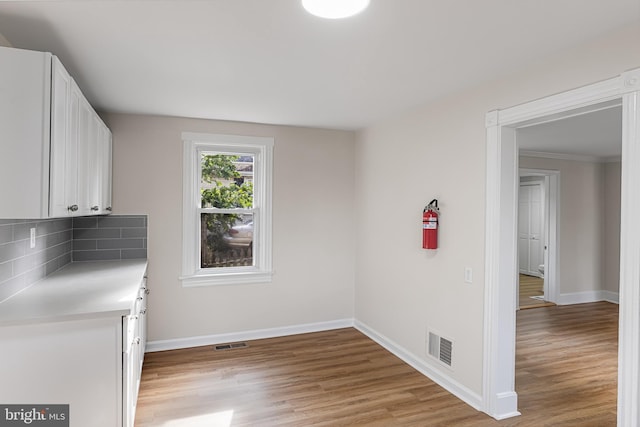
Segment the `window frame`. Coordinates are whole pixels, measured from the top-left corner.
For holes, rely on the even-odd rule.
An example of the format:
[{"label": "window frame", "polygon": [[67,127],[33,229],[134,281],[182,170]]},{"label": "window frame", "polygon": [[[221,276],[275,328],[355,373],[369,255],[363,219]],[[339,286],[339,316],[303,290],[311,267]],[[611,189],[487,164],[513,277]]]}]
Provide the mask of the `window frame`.
[{"label": "window frame", "polygon": [[[274,137],[264,137],[183,132],[183,228],[182,273],[180,277],[183,287],[205,286],[250,283],[269,283],[272,278],[272,210],[271,205],[272,191],[273,155]],[[254,201],[252,210],[254,218],[253,266],[235,267],[201,268],[201,232],[200,217],[201,213],[229,213],[234,211],[227,209],[213,209],[201,207],[200,183],[201,175],[201,154],[207,152],[235,154],[245,153],[254,155],[253,175]]]}]

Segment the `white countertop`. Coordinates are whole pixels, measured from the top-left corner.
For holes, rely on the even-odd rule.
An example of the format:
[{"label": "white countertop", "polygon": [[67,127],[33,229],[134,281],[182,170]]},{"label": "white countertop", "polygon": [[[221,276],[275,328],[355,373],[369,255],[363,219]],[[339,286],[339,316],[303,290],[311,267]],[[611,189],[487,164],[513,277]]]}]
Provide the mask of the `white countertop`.
[{"label": "white countertop", "polygon": [[69,264],[0,304],[0,326],[44,322],[127,315],[131,310],[146,271],[147,259],[134,260],[79,262]]}]

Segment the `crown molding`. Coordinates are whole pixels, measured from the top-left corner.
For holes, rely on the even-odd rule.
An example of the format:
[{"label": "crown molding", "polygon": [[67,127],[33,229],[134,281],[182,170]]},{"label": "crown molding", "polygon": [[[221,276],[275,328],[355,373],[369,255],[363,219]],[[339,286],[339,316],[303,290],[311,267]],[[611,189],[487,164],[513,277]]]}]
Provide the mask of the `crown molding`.
[{"label": "crown molding", "polygon": [[529,151],[525,150],[520,150],[518,154],[522,157],[529,157],[542,158],[574,161],[594,163],[607,162],[616,160],[608,160],[612,157],[601,157],[588,155],[559,153],[547,152]]}]

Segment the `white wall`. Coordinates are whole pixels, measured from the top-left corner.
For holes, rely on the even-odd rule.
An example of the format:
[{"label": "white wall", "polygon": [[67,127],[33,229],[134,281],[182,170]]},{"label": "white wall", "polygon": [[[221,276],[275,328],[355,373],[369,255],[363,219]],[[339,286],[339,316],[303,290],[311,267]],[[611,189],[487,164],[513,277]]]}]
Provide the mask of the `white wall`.
[{"label": "white wall", "polygon": [[[149,337],[151,341],[239,332],[353,318],[354,296],[353,288],[354,278],[354,134],[349,132],[190,119],[136,115],[108,114],[104,118],[113,132],[114,198],[114,214],[148,214],[149,229],[148,246],[150,295],[149,300]],[[182,142],[180,134],[184,131],[263,136],[275,137],[273,200],[273,265],[275,272],[272,283],[191,288],[183,288],[178,278],[181,270]]]},{"label": "white wall", "polygon": [[602,206],[604,191],[604,163],[529,157],[520,157],[520,167],[525,168],[555,170],[560,171],[559,216],[558,280],[557,285],[559,295],[602,290],[604,278],[603,237],[604,213]]},{"label": "white wall", "polygon": [[[482,348],[484,297],[485,157],[486,136],[485,115],[488,111],[511,106],[615,76],[628,69],[640,67],[639,26],[633,26],[603,37],[593,42],[536,62],[521,72],[454,95],[386,120],[359,132],[356,145],[356,212],[358,228],[356,258],[356,318],[406,351],[477,394],[482,392]],[[439,198],[442,214],[439,250],[431,253],[420,249],[422,207],[433,197]],[[453,370],[444,369],[425,356],[425,331],[428,326],[453,340]],[[465,266],[473,268],[473,285],[463,283]],[[473,73],[473,63],[468,71]]]}]

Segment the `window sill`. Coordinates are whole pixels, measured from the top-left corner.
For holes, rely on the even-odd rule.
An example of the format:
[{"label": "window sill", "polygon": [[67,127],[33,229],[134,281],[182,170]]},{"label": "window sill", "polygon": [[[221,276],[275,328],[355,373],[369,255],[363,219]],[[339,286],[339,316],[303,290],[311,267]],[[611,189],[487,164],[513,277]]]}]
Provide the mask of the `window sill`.
[{"label": "window sill", "polygon": [[193,287],[216,286],[225,285],[246,284],[269,283],[272,281],[273,272],[240,272],[238,273],[210,274],[198,274],[182,276],[180,278],[183,287]]}]

